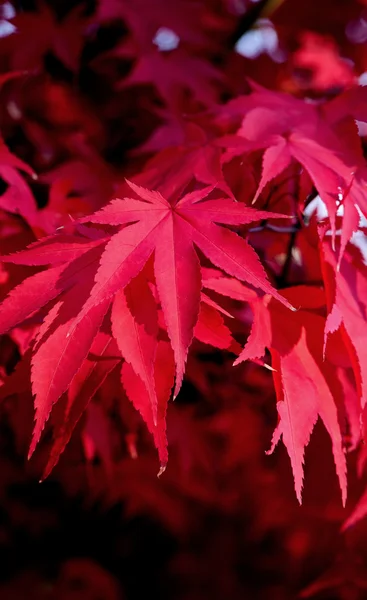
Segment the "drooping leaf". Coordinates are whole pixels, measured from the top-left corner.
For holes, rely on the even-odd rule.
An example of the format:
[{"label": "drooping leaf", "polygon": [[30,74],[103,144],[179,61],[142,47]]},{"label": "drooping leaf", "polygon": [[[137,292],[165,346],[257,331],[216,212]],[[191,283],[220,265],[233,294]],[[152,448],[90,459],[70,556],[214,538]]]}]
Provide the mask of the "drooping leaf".
[{"label": "drooping leaf", "polygon": [[43,473],[43,479],[47,478],[54,468],[71,437],[73,431],[92,398],[101,386],[111,370],[120,362],[116,357],[118,354],[115,341],[110,335],[100,332],[96,337],[91,347],[90,355],[84,360],[82,365],[72,380],[67,393],[57,406],[53,420],[53,441],[46,466]]},{"label": "drooping leaf", "polygon": [[172,351],[169,345],[165,342],[160,341],[158,344],[154,366],[154,371],[157,399],[157,416],[155,420],[152,404],[145,401],[146,391],[142,379],[134,371],[130,364],[126,362],[123,363],[121,375],[122,384],[130,400],[134,406],[140,413],[150,432],[153,436],[155,445],[159,453],[160,465],[160,474],[165,470],[168,458],[166,431],[166,415],[167,403],[170,397],[174,379],[174,365]]},{"label": "drooping leaf", "polygon": [[304,452],[318,417],[322,420],[331,438],[336,469],[342,494],[342,500],[345,505],[347,489],[346,463],[337,411],[338,389],[335,385],[336,374],[333,365],[323,358],[323,338],[325,322],[323,318],[313,311],[326,302],[321,289],[300,286],[288,289],[286,295],[293,304],[300,306],[300,310],[287,318],[287,327],[284,327],[286,317],[282,306],[267,298],[262,302],[258,300],[253,303],[254,321],[247,344],[235,364],[244,360],[263,356],[267,347],[271,351],[274,383],[277,396],[277,406],[279,422],[274,432],[271,449],[272,452],[281,437],[291,459],[297,498],[301,502],[302,497]]}]

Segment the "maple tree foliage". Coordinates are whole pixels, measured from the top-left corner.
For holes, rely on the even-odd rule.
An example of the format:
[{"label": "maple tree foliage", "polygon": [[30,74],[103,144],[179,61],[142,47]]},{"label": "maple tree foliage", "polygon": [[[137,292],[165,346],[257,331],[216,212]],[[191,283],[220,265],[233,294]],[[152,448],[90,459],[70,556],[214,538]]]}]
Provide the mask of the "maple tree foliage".
[{"label": "maple tree foliage", "polygon": [[[335,565],[288,585],[306,598],[336,588],[341,598],[354,598],[367,587],[353,535],[365,526],[367,492],[364,488],[367,429],[367,169],[365,143],[367,132],[366,50],[367,2],[355,0],[337,8],[328,0],[322,9],[314,2],[231,0],[110,0],[54,2],[0,2],[0,287],[0,400],[19,454],[30,459],[28,468],[40,481],[58,477],[67,493],[77,494],[83,468],[94,497],[108,497],[107,503],[125,502],[132,514],[151,513],[179,538],[196,528],[189,509],[190,501],[223,513],[237,514],[236,497],[247,498],[238,479],[249,464],[258,497],[273,493],[296,522],[314,492],[313,471],[318,473],[323,505],[340,487],[332,518],[324,509],[323,519],[337,522],[340,537],[350,540],[357,560],[335,556]],[[260,500],[263,516],[253,507],[248,509],[259,530],[286,525],[273,515],[268,499]],[[287,499],[267,481],[267,469],[278,461],[287,486]],[[301,537],[289,542],[289,553],[305,558],[307,542]],[[213,498],[230,473],[234,482],[227,497]],[[243,591],[225,581],[222,597],[243,597]],[[116,598],[116,587],[100,573],[101,584]],[[72,452],[79,452],[77,477],[73,474]],[[280,441],[289,457],[288,467],[277,449]],[[348,593],[348,580],[355,582],[357,594]],[[178,490],[181,501],[170,498],[171,489]],[[297,507],[289,485],[291,471]]]}]

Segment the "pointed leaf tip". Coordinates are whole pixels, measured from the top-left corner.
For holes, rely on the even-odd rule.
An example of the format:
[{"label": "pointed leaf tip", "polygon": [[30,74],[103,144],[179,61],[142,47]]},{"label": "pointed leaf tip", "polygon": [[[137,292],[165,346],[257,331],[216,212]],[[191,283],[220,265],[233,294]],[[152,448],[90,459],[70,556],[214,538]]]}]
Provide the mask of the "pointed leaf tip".
[{"label": "pointed leaf tip", "polygon": [[272,367],[272,366],[267,363],[265,363],[263,364],[264,368],[265,368],[273,372],[277,372],[277,370]]},{"label": "pointed leaf tip", "polygon": [[165,472],[167,464],[161,464],[159,471],[157,474],[157,478],[160,478],[163,473]]}]

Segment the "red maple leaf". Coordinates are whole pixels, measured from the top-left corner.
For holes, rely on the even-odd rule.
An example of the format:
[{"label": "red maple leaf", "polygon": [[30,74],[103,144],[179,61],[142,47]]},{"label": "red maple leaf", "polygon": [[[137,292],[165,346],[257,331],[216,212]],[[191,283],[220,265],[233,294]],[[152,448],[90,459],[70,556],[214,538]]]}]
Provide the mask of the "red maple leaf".
[{"label": "red maple leaf", "polygon": [[[49,310],[40,328],[33,348],[32,367],[32,388],[35,395],[36,423],[30,453],[34,450],[53,406],[69,387],[86,359],[112,301],[112,332],[122,357],[131,365],[136,376],[147,391],[149,409],[138,406],[150,429],[158,424],[159,404],[156,386],[157,372],[154,366],[159,337],[156,300],[149,288],[146,276],[140,273],[154,252],[154,278],[167,332],[172,346],[176,368],[175,396],[179,391],[183,378],[188,350],[194,335],[206,343],[239,352],[218,310],[218,305],[201,292],[201,268],[197,248],[214,264],[235,278],[244,281],[292,307],[271,285],[255,252],[245,239],[218,223],[234,226],[280,215],[255,210],[229,199],[207,199],[213,187],[191,192],[172,204],[158,192],[148,190],[128,182],[138,198],[117,199],[98,212],[81,220],[110,227],[121,226],[117,233],[107,233],[76,223],[76,234],[61,234],[38,241],[22,252],[3,258],[7,262],[32,265],[49,265],[49,269],[32,276],[14,289],[3,303],[0,321],[0,332],[7,331],[49,303]],[[64,441],[71,434],[68,428],[61,436]],[[73,417],[73,428],[78,420]]]},{"label": "red maple leaf", "polygon": [[[345,504],[347,487],[346,472],[346,463],[337,411],[337,402],[344,397],[337,382],[337,375],[333,362],[323,359],[323,345],[325,321],[316,311],[325,305],[324,290],[314,287],[298,286],[287,290],[285,296],[301,309],[287,318],[282,306],[269,299],[257,299],[251,302],[254,313],[254,320],[251,332],[245,347],[235,364],[247,359],[263,357],[266,347],[271,351],[274,383],[278,402],[279,421],[273,436],[271,452],[282,437],[291,460],[297,497],[300,503],[302,497],[304,452],[318,417],[322,420],[332,440],[334,459],[342,493],[343,504]],[[285,318],[288,324],[284,328]]]},{"label": "red maple leaf", "polygon": [[264,218],[280,216],[271,213],[256,211],[227,199],[205,200],[213,188],[208,188],[188,194],[172,206],[160,193],[150,191],[130,183],[131,187],[139,197],[139,200],[131,199],[115,200],[105,208],[84,220],[94,223],[109,225],[133,224],[122,229],[110,239],[102,256],[90,296],[78,318],[77,323],[95,306],[124,287],[138,274],[154,251],[154,269],[157,288],[168,332],[174,352],[177,371],[175,391],[176,396],[182,381],[187,353],[199,311],[201,282],[200,265],[195,247],[199,248],[211,262],[231,275],[270,294],[290,306],[270,285],[256,254],[246,241],[227,228],[219,227],[216,223],[231,225],[245,224]]},{"label": "red maple leaf", "polygon": [[[229,103],[225,113],[236,119],[243,115],[241,126],[236,135],[225,136],[222,140],[222,145],[228,148],[227,153],[228,157],[264,148],[262,171],[261,177],[254,201],[259,197],[266,185],[281,173],[295,161],[305,169],[327,207],[333,238],[335,244],[337,210],[340,205],[344,207],[339,261],[344,251],[354,231],[358,229],[361,213],[367,215],[367,206],[364,193],[366,173],[358,131],[353,121],[345,122],[345,115],[350,114],[349,99],[347,94],[344,99],[345,105],[343,113],[343,100],[335,105],[331,103],[330,115],[327,104],[319,106],[276,92],[270,92],[254,84],[254,92],[248,96],[236,99]],[[348,145],[342,144],[341,139],[348,139]]]},{"label": "red maple leaf", "polygon": [[51,51],[71,70],[77,69],[82,48],[84,43],[82,33],[86,26],[86,20],[82,17],[84,6],[78,6],[71,10],[65,18],[59,22],[55,14],[43,0],[38,0],[37,5],[38,11],[22,11],[9,21],[16,27],[13,34],[1,41],[6,50],[10,50],[13,69],[25,69],[39,67],[42,60],[47,52]]}]

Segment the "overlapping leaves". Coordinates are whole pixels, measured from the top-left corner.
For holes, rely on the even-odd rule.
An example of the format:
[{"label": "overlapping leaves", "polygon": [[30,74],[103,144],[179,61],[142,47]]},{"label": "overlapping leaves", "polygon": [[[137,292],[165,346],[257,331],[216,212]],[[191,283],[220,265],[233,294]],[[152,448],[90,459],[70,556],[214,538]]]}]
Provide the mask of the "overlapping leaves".
[{"label": "overlapping leaves", "polygon": [[[225,226],[235,226],[281,215],[252,209],[226,198],[209,199],[213,188],[194,191],[171,203],[158,192],[139,187],[129,182],[137,198],[116,199],[100,211],[82,220],[106,228],[102,230],[80,224],[76,225],[74,234],[59,234],[36,242],[22,252],[3,258],[4,262],[49,267],[27,279],[10,293],[2,306],[0,321],[1,332],[7,331],[42,309],[42,321],[33,347],[32,366],[32,389],[35,396],[36,421],[30,453],[34,450],[54,404],[68,391],[64,420],[75,425],[84,407],[103,380],[119,354],[125,361],[122,373],[122,384],[152,431],[159,449],[162,463],[166,461],[164,414],[173,379],[167,357],[164,371],[166,379],[160,383],[161,374],[159,366],[167,334],[173,351],[175,370],[174,396],[180,391],[188,350],[194,336],[205,342],[232,349],[236,347],[220,313],[228,314],[202,291],[202,277],[198,249],[215,265],[230,275],[292,307],[271,285],[255,252],[245,239]],[[102,324],[110,321],[116,355],[101,366],[89,357],[96,352],[93,348],[108,343],[98,341]],[[68,424],[61,427],[57,448],[63,449],[72,429]],[[76,379],[80,381],[78,394],[74,394]],[[106,349],[96,351],[98,356],[105,355]],[[88,384],[90,377],[94,383],[98,372],[98,383]],[[110,320],[106,317],[112,303]],[[160,310],[164,319],[158,319]],[[85,379],[79,377],[85,371]]]}]

